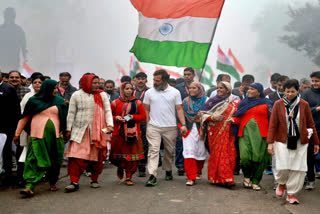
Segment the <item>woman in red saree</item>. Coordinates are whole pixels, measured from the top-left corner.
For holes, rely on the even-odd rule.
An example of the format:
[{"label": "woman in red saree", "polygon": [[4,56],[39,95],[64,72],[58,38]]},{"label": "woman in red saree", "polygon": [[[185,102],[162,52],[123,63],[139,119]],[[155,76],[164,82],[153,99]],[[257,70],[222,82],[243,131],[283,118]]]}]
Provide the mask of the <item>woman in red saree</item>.
[{"label": "woman in red saree", "polygon": [[202,120],[207,131],[206,132],[210,154],[208,162],[208,179],[213,184],[222,184],[229,187],[234,185],[234,176],[233,174],[236,162],[236,150],[234,145],[235,137],[232,131],[231,124],[227,124],[226,120],[230,118],[235,112],[240,101],[239,97],[231,95],[231,84],[227,82],[219,82],[217,89],[217,95],[209,99],[203,109],[203,113]]},{"label": "woman in red saree", "polygon": [[124,176],[124,170],[126,174],[125,184],[129,186],[135,184],[132,180],[132,175],[136,172],[138,165],[138,161],[144,158],[144,153],[142,141],[141,137],[140,122],[146,120],[146,113],[142,102],[136,98],[133,94],[133,86],[130,82],[126,82],[121,84],[120,91],[120,98],[115,100],[111,103],[111,107],[113,116],[114,124],[114,132],[112,133],[111,150],[110,157],[112,164],[118,167],[117,171],[117,175],[120,180],[122,180]]}]

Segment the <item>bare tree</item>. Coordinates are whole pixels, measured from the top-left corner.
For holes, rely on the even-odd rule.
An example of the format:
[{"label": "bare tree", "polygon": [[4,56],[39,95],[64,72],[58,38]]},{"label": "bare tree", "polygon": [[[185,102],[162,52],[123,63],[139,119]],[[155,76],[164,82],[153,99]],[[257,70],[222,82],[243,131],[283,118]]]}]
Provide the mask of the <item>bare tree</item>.
[{"label": "bare tree", "polygon": [[316,65],[320,66],[320,21],[319,23],[320,18],[320,0],[318,5],[314,5],[307,3],[304,7],[296,9],[289,8],[288,14],[290,18],[289,23],[283,29],[289,33],[280,37],[280,41],[286,44],[290,47],[298,51],[304,52]]}]

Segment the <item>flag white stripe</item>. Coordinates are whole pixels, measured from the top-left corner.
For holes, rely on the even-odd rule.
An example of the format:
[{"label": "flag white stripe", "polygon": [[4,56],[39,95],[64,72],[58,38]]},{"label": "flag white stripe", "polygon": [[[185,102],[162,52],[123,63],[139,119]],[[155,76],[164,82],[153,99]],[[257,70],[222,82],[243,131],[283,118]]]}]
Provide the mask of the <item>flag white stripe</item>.
[{"label": "flag white stripe", "polygon": [[173,19],[160,19],[144,17],[141,12],[139,15],[139,24],[138,37],[148,39],[154,41],[175,41],[180,42],[193,41],[199,43],[211,43],[212,35],[216,26],[218,19],[216,18],[204,18],[187,16],[185,17]]}]

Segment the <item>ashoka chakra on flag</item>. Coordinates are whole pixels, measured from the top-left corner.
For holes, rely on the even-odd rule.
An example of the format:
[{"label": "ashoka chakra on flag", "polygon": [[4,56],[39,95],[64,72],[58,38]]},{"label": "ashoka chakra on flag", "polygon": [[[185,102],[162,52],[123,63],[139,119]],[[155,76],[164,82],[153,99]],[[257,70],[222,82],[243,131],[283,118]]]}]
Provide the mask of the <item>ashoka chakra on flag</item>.
[{"label": "ashoka chakra on flag", "polygon": [[138,34],[130,52],[134,53],[138,60],[142,62],[147,62],[156,64],[180,67],[184,67],[203,68],[210,48],[216,27],[225,0],[130,0],[139,13],[139,25]]}]

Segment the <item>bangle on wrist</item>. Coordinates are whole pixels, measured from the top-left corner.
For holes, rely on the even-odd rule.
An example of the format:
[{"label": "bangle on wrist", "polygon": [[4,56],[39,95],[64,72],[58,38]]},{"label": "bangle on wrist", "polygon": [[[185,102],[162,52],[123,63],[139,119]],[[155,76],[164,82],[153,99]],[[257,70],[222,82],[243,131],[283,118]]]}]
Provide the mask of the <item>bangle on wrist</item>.
[{"label": "bangle on wrist", "polygon": [[186,127],[186,124],[183,124],[181,125]]}]

